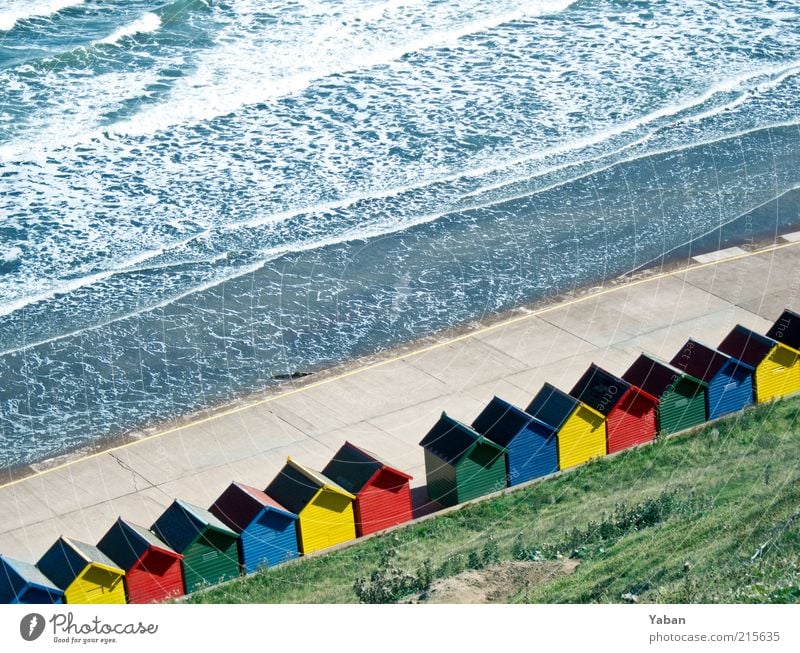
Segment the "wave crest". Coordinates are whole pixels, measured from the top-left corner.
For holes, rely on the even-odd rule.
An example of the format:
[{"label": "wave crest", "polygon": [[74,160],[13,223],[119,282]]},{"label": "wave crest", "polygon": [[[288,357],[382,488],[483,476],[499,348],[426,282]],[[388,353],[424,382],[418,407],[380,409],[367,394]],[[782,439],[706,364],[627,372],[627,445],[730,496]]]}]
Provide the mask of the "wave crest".
[{"label": "wave crest", "polygon": [[9,31],[15,27],[18,22],[34,18],[44,18],[52,16],[65,9],[83,4],[85,0],[46,0],[40,2],[26,3],[26,6],[20,6],[0,12],[0,31]]},{"label": "wave crest", "polygon": [[161,25],[161,18],[157,15],[153,13],[146,13],[136,20],[116,30],[107,37],[95,42],[98,44],[117,45],[123,39],[134,36],[138,34],[151,33],[157,31]]}]

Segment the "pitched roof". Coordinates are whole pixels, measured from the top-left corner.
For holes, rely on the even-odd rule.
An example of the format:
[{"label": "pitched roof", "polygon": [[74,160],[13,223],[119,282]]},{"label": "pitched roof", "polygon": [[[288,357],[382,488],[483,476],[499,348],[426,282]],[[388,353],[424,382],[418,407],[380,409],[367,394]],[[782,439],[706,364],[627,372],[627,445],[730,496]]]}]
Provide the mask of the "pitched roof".
[{"label": "pitched roof", "polygon": [[35,565],[0,554],[0,564],[6,567],[18,575],[24,582],[48,591],[56,592],[60,594],[62,591],[39,569]]},{"label": "pitched roof", "polygon": [[182,557],[167,544],[150,531],[143,527],[119,518],[117,520],[99,541],[98,548],[110,558],[121,568],[128,571],[152,548],[159,550],[177,557]]},{"label": "pitched roof", "polygon": [[554,427],[541,421],[502,399],[495,396],[487,405],[473,422],[472,427],[475,431],[483,435],[499,445],[506,447],[525,429],[532,426],[532,430],[541,432],[548,437],[554,433]]},{"label": "pitched roof", "polygon": [[42,557],[37,564],[40,570],[60,588],[65,589],[91,564],[101,565],[111,570],[123,572],[115,563],[96,547],[74,539],[60,536]]},{"label": "pitched roof", "polygon": [[722,352],[755,368],[767,357],[772,349],[777,345],[776,341],[740,325],[736,325],[717,348]]},{"label": "pitched roof", "polygon": [[234,538],[239,536],[210,512],[180,499],[176,499],[162,514],[151,527],[153,531],[176,552],[181,553],[201,536],[208,529]]},{"label": "pitched roof", "polygon": [[149,547],[153,547],[178,555],[175,551],[170,548],[167,544],[151,531],[140,525],[127,521],[120,518],[119,521],[125,528],[129,532],[141,542],[145,544]]},{"label": "pitched roof", "polygon": [[36,566],[61,589],[66,590],[75,579],[81,574],[88,564],[84,556],[72,548],[62,536],[58,538],[42,556]]},{"label": "pitched roof", "polygon": [[524,411],[556,429],[560,428],[581,404],[579,400],[562,391],[546,382]]},{"label": "pitched roof", "polygon": [[800,314],[786,308],[782,314],[767,333],[767,336],[796,350],[800,350]]},{"label": "pitched roof", "polygon": [[611,412],[631,387],[631,384],[592,363],[570,392],[569,394],[600,413],[606,416]]},{"label": "pitched roof", "polygon": [[314,498],[320,490],[324,489],[342,494],[354,500],[355,496],[327,477],[303,465],[288,457],[286,463],[264,492],[284,506],[291,512],[298,515]]},{"label": "pitched roof", "polygon": [[724,353],[705,345],[694,339],[689,339],[677,354],[673,357],[671,364],[691,375],[706,382],[710,381],[727,365],[732,362],[752,370],[752,367]]},{"label": "pitched roof", "polygon": [[63,540],[81,554],[88,563],[97,563],[109,567],[118,569],[117,565],[106,555],[100,549],[93,545],[74,539],[65,537]]},{"label": "pitched roof", "polygon": [[486,438],[470,427],[449,416],[444,411],[438,420],[425,436],[418,444],[449,464],[456,464],[478,444],[486,444],[500,450],[505,451],[504,447]]},{"label": "pitched roof", "polygon": [[236,534],[209,511],[183,500],[177,499],[176,501],[185,511],[185,512],[199,524],[204,527],[212,529],[225,534],[235,536]]},{"label": "pitched roof", "polygon": [[347,491],[357,495],[379,471],[386,470],[405,479],[411,479],[411,476],[390,465],[371,452],[358,447],[347,441],[340,448],[323,470],[323,474],[336,482]]},{"label": "pitched roof", "polygon": [[240,532],[246,528],[265,510],[273,510],[291,519],[297,519],[297,515],[293,514],[278,502],[264,492],[255,488],[239,482],[232,482],[217,499],[211,507],[210,512],[235,531]]},{"label": "pitched roof", "polygon": [[276,475],[264,491],[293,513],[298,514],[311,502],[320,490],[320,486],[310,480],[293,466],[287,463]]},{"label": "pitched roof", "polygon": [[672,389],[678,379],[685,379],[700,385],[707,385],[705,382],[675,367],[643,352],[623,375],[623,379],[659,399],[669,390]]}]

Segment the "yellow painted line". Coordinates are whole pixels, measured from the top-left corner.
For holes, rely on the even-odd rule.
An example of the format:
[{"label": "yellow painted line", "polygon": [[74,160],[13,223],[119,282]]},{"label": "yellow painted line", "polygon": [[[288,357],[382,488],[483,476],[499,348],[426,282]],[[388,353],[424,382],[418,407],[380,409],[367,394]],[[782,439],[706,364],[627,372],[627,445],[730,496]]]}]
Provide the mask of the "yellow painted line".
[{"label": "yellow painted line", "polygon": [[385,360],[352,370],[330,378],[321,380],[299,388],[267,397],[258,401],[226,410],[207,417],[190,422],[135,441],[109,448],[0,485],[1,490],[87,461],[183,430],[204,424],[263,405],[399,361],[423,354],[478,336],[557,310],[643,284],[710,267],[717,266],[795,246],[800,246],[800,242],[786,242],[721,260],[694,265],[612,287],[574,299],[543,308],[437,343]]}]

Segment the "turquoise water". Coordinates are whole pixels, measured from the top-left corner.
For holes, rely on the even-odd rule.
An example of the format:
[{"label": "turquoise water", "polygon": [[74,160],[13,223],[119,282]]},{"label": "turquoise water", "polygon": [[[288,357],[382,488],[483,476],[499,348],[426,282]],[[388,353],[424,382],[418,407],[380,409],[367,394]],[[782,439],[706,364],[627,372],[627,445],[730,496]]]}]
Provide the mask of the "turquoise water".
[{"label": "turquoise water", "polygon": [[800,7],[795,2],[566,0],[398,0],[110,2],[67,0],[0,0],[0,468],[22,465],[270,385],[275,376],[314,369],[658,261],[700,238],[710,247],[796,227],[800,173]]}]

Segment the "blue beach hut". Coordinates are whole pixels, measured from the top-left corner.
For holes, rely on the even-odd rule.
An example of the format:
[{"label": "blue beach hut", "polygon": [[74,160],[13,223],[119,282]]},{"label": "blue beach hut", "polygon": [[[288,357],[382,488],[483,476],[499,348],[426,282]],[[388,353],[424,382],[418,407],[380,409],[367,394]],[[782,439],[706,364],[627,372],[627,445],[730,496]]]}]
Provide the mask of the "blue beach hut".
[{"label": "blue beach hut", "polygon": [[34,565],[0,555],[0,604],[63,604],[63,591],[59,588]]},{"label": "blue beach hut", "polygon": [[289,511],[263,491],[242,483],[232,482],[210,508],[212,514],[232,530],[239,534],[239,560],[246,575],[252,573],[262,566],[269,567],[294,559],[299,555],[297,544],[297,515]]},{"label": "blue beach hut", "polygon": [[506,469],[509,487],[558,471],[558,454],[555,428],[532,416],[502,399],[495,396],[472,423],[472,428],[483,436],[507,449],[506,458]]},{"label": "blue beach hut", "polygon": [[260,566],[273,566],[298,557],[297,524],[298,517],[262,491],[238,482],[232,482],[211,507],[210,512],[231,529],[240,535],[238,542],[239,558],[245,573],[255,572]]},{"label": "blue beach hut", "polygon": [[707,383],[706,408],[708,419],[714,419],[724,415],[739,411],[753,403],[753,381],[754,367],[722,352],[690,338],[672,360],[671,364],[681,370]]}]

